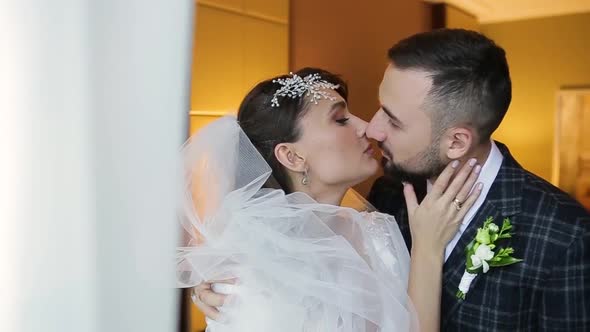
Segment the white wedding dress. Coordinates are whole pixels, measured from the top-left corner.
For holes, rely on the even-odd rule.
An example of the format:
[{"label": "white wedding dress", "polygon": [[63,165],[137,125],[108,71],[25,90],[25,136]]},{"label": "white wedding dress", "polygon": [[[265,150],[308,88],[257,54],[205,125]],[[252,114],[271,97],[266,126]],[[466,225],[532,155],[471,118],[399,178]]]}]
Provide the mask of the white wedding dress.
[{"label": "white wedding dress", "polygon": [[210,322],[208,332],[277,332],[340,331],[344,332],[395,331],[417,331],[417,319],[407,295],[409,255],[394,218],[384,214],[318,203],[303,193],[284,194],[281,190],[261,188],[271,174],[271,169],[250,142],[233,117],[224,117],[203,128],[185,144],[183,151],[185,174],[184,196],[179,218],[187,234],[186,245],[178,249],[177,273],[179,287],[192,287],[204,281],[237,277],[239,281],[222,309],[223,323]]}]

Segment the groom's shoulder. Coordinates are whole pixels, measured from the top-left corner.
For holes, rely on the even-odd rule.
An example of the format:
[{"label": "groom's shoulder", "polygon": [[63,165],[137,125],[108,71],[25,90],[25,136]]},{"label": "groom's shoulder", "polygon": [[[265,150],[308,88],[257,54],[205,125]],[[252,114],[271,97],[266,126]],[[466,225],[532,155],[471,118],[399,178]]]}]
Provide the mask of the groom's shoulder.
[{"label": "groom's shoulder", "polygon": [[523,198],[528,198],[540,203],[545,203],[546,207],[555,209],[568,211],[575,214],[580,214],[584,216],[588,216],[588,212],[584,209],[582,205],[569,195],[562,190],[540,177],[524,169],[523,170],[524,174],[523,193]]},{"label": "groom's shoulder", "polygon": [[578,233],[590,230],[590,214],[582,205],[568,194],[540,177],[522,168],[522,183],[521,214],[534,219],[538,226],[546,226],[570,233]]},{"label": "groom's shoulder", "polygon": [[577,224],[584,222],[583,227],[588,227],[590,215],[585,208],[568,194],[563,191],[542,178],[523,168],[514,158],[511,154],[507,146],[497,141],[495,143],[500,150],[504,157],[500,172],[496,180],[502,191],[502,197],[506,200],[513,200],[506,205],[517,206],[521,213],[532,217],[539,220],[558,221],[562,221],[568,225]]},{"label": "groom's shoulder", "polygon": [[520,201],[520,211],[514,215],[510,217],[518,233],[520,243],[518,250],[528,250],[525,248],[536,248],[535,253],[527,253],[531,266],[543,266],[548,268],[555,265],[567,255],[577,255],[576,252],[580,250],[585,251],[588,245],[587,241],[590,233],[590,215],[583,206],[566,193],[545,180],[523,169],[521,197],[515,198]]}]

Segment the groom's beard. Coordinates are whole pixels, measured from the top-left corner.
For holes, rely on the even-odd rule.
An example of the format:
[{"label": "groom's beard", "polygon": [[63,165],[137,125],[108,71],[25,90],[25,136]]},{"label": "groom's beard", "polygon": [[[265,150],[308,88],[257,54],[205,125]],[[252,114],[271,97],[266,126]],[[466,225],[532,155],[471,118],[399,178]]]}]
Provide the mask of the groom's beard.
[{"label": "groom's beard", "polygon": [[385,173],[393,178],[397,178],[403,181],[413,182],[422,179],[422,180],[436,177],[443,171],[447,164],[440,158],[439,151],[439,140],[437,139],[430,144],[427,148],[416,156],[412,158],[411,165],[408,165],[408,162],[404,163],[394,163],[392,154],[384,147],[380,145],[385,154],[389,158],[384,158],[382,165]]}]

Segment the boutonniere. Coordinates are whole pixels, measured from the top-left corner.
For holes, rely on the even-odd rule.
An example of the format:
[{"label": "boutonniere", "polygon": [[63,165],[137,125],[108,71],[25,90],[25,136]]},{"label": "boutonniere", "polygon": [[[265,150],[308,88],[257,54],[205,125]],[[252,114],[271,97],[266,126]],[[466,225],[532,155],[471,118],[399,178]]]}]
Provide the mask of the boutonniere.
[{"label": "boutonniere", "polygon": [[512,225],[508,218],[504,219],[501,229],[494,223],[492,217],[488,217],[485,221],[482,228],[478,228],[476,237],[472,240],[466,248],[466,268],[461,280],[456,297],[464,300],[472,282],[478,274],[488,272],[491,267],[499,267],[511,265],[522,261],[522,259],[515,258],[511,256],[514,252],[513,248],[509,247],[496,249],[496,241],[512,237]]}]

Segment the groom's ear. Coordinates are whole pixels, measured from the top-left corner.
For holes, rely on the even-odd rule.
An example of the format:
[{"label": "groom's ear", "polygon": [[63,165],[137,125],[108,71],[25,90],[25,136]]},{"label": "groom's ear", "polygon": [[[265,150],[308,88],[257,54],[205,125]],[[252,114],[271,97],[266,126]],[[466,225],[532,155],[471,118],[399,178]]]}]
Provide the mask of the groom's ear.
[{"label": "groom's ear", "polygon": [[447,147],[446,151],[446,155],[450,160],[454,160],[461,159],[468,154],[474,143],[475,138],[472,131],[467,128],[457,127],[458,128],[453,128],[448,131],[445,140],[446,140],[445,144]]},{"label": "groom's ear", "polygon": [[293,144],[287,143],[281,143],[276,146],[274,150],[275,156],[279,162],[286,168],[294,172],[305,172],[305,160],[297,153]]}]

